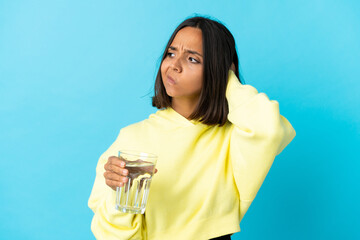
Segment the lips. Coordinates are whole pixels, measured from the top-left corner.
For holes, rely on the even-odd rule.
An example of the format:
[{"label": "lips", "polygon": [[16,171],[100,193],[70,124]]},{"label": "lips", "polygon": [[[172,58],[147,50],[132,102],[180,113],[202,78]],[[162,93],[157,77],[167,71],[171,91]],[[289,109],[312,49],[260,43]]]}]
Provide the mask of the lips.
[{"label": "lips", "polygon": [[167,82],[172,85],[176,84],[176,81],[172,78],[169,76],[167,76]]}]

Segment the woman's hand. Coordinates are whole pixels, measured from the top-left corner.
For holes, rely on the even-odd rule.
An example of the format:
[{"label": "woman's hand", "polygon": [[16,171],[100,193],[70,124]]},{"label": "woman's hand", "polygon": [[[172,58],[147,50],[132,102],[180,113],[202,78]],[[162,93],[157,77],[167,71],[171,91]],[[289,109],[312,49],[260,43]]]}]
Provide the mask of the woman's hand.
[{"label": "woman's hand", "polygon": [[124,168],[126,164],[124,160],[121,158],[113,156],[112,156],[110,157],[109,157],[107,162],[104,166],[105,171],[104,175],[106,184],[110,187],[111,187],[115,192],[117,187],[121,187],[125,184],[126,184],[128,180],[127,176],[128,174],[128,170]]},{"label": "woman's hand", "polygon": [[[117,187],[123,187],[128,181],[128,177],[127,177],[129,173],[127,169],[125,168],[126,164],[126,162],[121,158],[113,156],[112,156],[110,157],[109,157],[107,162],[104,166],[105,171],[104,175],[106,184],[110,187],[111,187],[115,192]],[[155,169],[155,174],[157,171],[157,169]]]}]

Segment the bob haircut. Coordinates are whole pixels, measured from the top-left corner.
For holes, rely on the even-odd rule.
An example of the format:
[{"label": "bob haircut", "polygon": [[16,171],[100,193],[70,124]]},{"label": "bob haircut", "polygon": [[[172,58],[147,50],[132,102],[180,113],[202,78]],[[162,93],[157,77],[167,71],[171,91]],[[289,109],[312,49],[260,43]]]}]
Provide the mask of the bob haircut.
[{"label": "bob haircut", "polygon": [[228,111],[228,105],[226,97],[226,90],[229,70],[233,62],[235,66],[235,74],[242,83],[239,76],[238,63],[238,56],[236,51],[234,38],[230,32],[223,24],[205,17],[196,16],[185,20],[175,29],[169,40],[163,53],[160,66],[157,73],[154,89],[154,95],[152,98],[152,106],[161,109],[171,107],[172,98],[167,95],[161,76],[161,64],[166,57],[169,48],[179,30],[186,27],[199,28],[202,32],[202,40],[204,57],[203,58],[203,86],[200,94],[199,101],[194,111],[189,117],[189,119],[197,120],[208,125],[215,125],[219,124],[221,126],[225,124],[227,120]]}]

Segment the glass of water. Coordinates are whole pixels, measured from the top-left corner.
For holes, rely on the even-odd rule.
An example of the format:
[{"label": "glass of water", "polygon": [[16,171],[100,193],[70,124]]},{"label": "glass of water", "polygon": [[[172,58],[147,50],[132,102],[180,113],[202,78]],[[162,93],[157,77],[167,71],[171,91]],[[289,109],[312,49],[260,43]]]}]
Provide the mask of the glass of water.
[{"label": "glass of water", "polygon": [[120,159],[126,163],[125,167],[128,171],[128,182],[122,187],[117,187],[116,192],[116,209],[124,213],[141,214],[145,213],[146,204],[149,192],[151,182],[153,174],[154,174],[157,157],[156,155],[148,153],[136,151],[119,151],[118,155]]}]

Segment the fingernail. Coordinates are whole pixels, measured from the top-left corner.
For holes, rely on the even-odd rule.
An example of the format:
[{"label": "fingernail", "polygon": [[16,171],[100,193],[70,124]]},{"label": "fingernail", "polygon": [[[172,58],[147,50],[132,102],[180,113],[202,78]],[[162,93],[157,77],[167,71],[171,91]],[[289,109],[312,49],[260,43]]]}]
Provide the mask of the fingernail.
[{"label": "fingernail", "polygon": [[121,162],[121,167],[125,167],[125,162]]},{"label": "fingernail", "polygon": [[127,174],[127,170],[123,170],[122,172],[125,176]]}]

